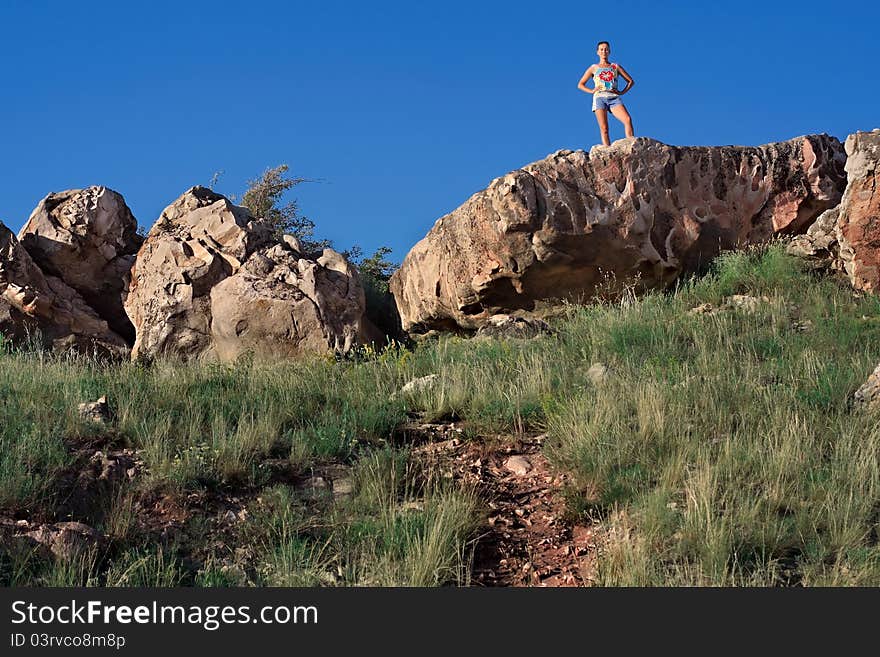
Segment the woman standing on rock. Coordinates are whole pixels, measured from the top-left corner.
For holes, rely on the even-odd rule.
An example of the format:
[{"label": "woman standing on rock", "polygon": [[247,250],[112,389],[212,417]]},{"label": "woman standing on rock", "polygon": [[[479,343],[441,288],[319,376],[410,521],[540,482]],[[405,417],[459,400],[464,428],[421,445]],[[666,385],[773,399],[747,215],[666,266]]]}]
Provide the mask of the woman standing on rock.
[{"label": "woman standing on rock", "polygon": [[[579,81],[578,88],[585,92],[593,94],[592,110],[595,114],[600,129],[603,146],[610,145],[608,121],[608,110],[623,123],[627,137],[633,137],[632,120],[620,97],[631,89],[634,83],[632,77],[618,64],[609,62],[608,58],[611,52],[609,41],[600,41],[597,45],[597,54],[599,58],[599,62],[590,66]],[[623,90],[617,90],[618,77],[622,77],[627,83]],[[592,76],[594,83],[594,88],[590,89],[585,85]]]}]

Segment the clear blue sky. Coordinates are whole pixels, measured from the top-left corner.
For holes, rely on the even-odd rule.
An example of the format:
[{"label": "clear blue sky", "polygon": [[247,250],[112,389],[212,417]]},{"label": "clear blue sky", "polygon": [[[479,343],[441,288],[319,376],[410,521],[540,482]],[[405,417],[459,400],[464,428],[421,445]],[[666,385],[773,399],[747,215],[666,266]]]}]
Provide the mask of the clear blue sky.
[{"label": "clear blue sky", "polygon": [[[398,262],[439,218],[498,176],[562,148],[588,148],[600,139],[587,95],[575,89],[582,72],[595,60],[595,42],[610,39],[613,57],[635,77],[636,87],[625,98],[638,134],[678,145],[760,144],[823,131],[843,139],[848,133],[880,127],[878,56],[879,3],[802,1],[717,3],[460,1],[367,3],[157,0],[148,3],[3,0],[0,6],[0,60],[4,69],[0,118],[0,219],[16,232],[39,200],[49,192],[101,183],[122,193],[141,224],[151,226],[164,207],[192,185],[208,183],[214,171],[224,171],[216,191],[235,195],[267,167],[286,162],[297,175],[321,180],[295,189],[304,213],[316,222],[318,236],[332,239],[340,250],[357,243],[369,253],[380,245],[390,245]],[[612,140],[623,136],[620,124],[612,121]]]}]

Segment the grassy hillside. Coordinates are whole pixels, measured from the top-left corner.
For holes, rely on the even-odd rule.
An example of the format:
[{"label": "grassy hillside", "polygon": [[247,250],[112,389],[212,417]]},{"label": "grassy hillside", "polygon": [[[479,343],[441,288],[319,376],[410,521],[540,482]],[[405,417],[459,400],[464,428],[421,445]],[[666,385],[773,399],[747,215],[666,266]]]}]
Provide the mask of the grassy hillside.
[{"label": "grassy hillside", "polygon": [[[568,308],[551,335],[528,340],[467,339],[449,336],[409,349],[396,345],[380,353],[365,350],[348,360],[271,363],[243,360],[233,365],[126,364],[111,366],[6,347],[0,357],[0,516],[20,523],[0,536],[0,583],[7,585],[433,585],[470,583],[470,559],[488,513],[479,492],[432,469],[411,449],[408,423],[454,418],[465,441],[488,435],[511,441],[526,434],[546,433],[545,452],[553,465],[568,475],[568,521],[602,529],[595,583],[606,585],[880,585],[880,428],[876,416],[851,406],[851,396],[880,360],[880,303],[831,280],[813,278],[776,246],[719,258],[712,272],[669,293]],[[104,537],[62,559],[25,547],[24,530],[72,518],[94,526]],[[113,416],[103,425],[79,418],[76,405],[107,394]],[[99,476],[95,453],[129,459],[124,476]],[[410,394],[395,394],[409,380],[437,373],[434,383]],[[755,297],[736,306],[729,299],[737,294]]]}]

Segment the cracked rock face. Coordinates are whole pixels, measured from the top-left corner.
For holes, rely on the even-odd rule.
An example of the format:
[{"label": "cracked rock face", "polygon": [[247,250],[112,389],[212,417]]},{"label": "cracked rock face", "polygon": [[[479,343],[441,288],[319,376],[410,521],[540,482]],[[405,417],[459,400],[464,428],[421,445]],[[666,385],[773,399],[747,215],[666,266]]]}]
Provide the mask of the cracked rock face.
[{"label": "cracked rock face", "polygon": [[838,204],[845,184],[843,146],[835,138],[820,134],[757,147],[673,147],[648,138],[623,139],[608,147],[595,147],[590,151],[562,151],[497,179],[455,211],[439,219],[426,237],[414,246],[390,282],[405,330],[419,332],[435,329],[478,329],[493,315],[521,310],[537,311],[565,300],[578,300],[600,294],[614,295],[629,285],[641,290],[666,286],[683,272],[698,269],[722,250],[766,240],[776,233],[802,233],[821,212]]},{"label": "cracked rock face", "polygon": [[41,201],[19,233],[18,239],[44,273],[56,276],[82,295],[86,301],[109,325],[112,330],[126,338],[130,344],[134,339],[134,329],[123,308],[123,299],[128,283],[129,272],[142,239],[137,233],[137,222],[120,194],[101,186],[94,186],[83,189],[50,194]]},{"label": "cracked rock face", "polygon": [[839,257],[839,238],[837,228],[837,224],[839,216],[839,206],[824,211],[809,228],[805,234],[799,235],[792,239],[786,250],[790,254],[802,258],[809,267],[817,271],[836,270],[842,269]]},{"label": "cracked rock face", "polygon": [[96,354],[107,357],[122,358],[128,354],[128,348],[123,338],[111,330],[107,323],[87,304],[81,295],[58,277],[44,274],[10,230],[0,222],[0,332],[14,343],[22,344],[32,338],[57,351],[73,350],[87,355]]},{"label": "cracked rock face", "polygon": [[240,270],[214,287],[210,293],[212,314],[211,330],[216,356],[222,360],[233,360],[243,353],[252,352],[267,356],[295,356],[302,353],[347,352],[355,345],[363,343],[362,328],[365,305],[364,293],[355,269],[336,252],[326,248],[318,261],[307,260],[284,244],[275,245],[255,253]]},{"label": "cracked rock face", "polygon": [[247,353],[268,357],[293,356],[309,352],[346,351],[363,340],[364,294],[355,270],[335,251],[327,249],[317,261],[308,259],[298,252],[296,240],[275,241],[270,228],[221,196],[204,188],[194,187],[167,208],[151,230],[139,252],[132,271],[130,288],[125,307],[137,331],[132,358],[166,355],[180,358],[229,361]]},{"label": "cracked rock face", "polygon": [[857,289],[874,293],[880,292],[880,188],[880,129],[869,132],[859,132],[848,136],[845,147],[848,157],[846,162],[847,184],[840,207],[836,230],[842,264],[853,286]]}]

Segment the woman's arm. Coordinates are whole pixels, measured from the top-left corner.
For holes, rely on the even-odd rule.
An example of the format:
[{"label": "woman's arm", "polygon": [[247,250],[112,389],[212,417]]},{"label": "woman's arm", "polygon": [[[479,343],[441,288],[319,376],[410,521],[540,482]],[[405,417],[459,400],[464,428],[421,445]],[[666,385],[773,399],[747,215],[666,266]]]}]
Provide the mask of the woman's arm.
[{"label": "woman's arm", "polygon": [[617,65],[617,70],[619,75],[625,80],[627,84],[622,90],[618,91],[618,95],[622,95],[630,90],[634,84],[633,78],[624,70],[622,66]]},{"label": "woman's arm", "polygon": [[578,84],[578,88],[583,91],[592,94],[595,92],[595,89],[591,89],[586,87],[586,83],[592,76],[595,65],[591,65],[584,74],[580,80]]}]

